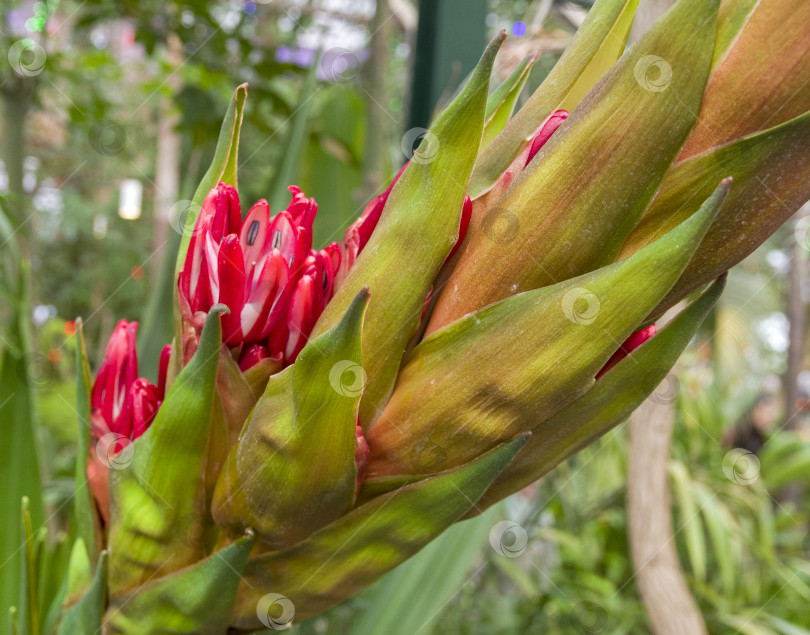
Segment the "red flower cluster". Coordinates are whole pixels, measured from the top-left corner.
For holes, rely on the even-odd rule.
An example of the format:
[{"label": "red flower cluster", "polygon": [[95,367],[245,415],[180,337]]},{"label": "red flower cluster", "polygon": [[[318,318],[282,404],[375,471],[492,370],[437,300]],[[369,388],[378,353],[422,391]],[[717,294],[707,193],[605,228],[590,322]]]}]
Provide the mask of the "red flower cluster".
[{"label": "red flower cluster", "polygon": [[161,353],[158,386],[154,385],[145,378],[138,376],[138,362],[136,348],[136,336],[138,323],[120,320],[109,340],[103,361],[92,389],[91,398],[91,420],[94,437],[98,439],[111,432],[133,440],[143,434],[152,422],[165,395],[166,376],[171,346],[167,345]]},{"label": "red flower cluster", "polygon": [[269,357],[281,367],[293,362],[304,345],[314,325],[333,293],[335,278],[342,257],[336,242],[319,251],[312,250],[312,226],[317,210],[316,200],[305,197],[299,188],[291,185],[292,200],[286,209],[271,217],[268,203],[262,199],[252,207],[243,222],[237,191],[232,187],[221,182],[206,197],[192,235],[183,269],[178,280],[181,309],[184,319],[199,328],[212,304],[223,303],[230,309],[230,314],[222,317],[223,341],[233,348],[240,348],[239,366],[244,370]]}]

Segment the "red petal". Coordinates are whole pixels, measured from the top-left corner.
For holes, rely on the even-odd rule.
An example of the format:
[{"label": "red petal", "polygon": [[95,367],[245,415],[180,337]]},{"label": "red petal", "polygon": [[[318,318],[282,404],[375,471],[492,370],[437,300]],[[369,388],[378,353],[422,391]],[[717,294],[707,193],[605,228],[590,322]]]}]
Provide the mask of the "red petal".
[{"label": "red petal", "polygon": [[121,320],[117,325],[108,342],[104,357],[91,393],[91,406],[98,411],[111,431],[126,434],[121,429],[129,430],[127,402],[131,385],[138,377],[138,364],[136,348],[136,338],[138,323]]},{"label": "red petal", "polygon": [[597,374],[594,379],[598,379],[612,368],[628,355],[656,333],[656,328],[654,324],[646,328],[631,334]]},{"label": "red petal", "polygon": [[262,199],[257,202],[250,210],[241,228],[240,237],[240,243],[244,256],[245,270],[250,271],[253,265],[260,262],[266,254],[270,252],[270,246],[266,244],[270,223],[270,207],[266,200]]},{"label": "red petal", "polygon": [[285,354],[288,363],[292,363],[304,346],[315,322],[313,315],[313,305],[315,301],[315,279],[309,275],[305,275],[300,278],[292,295],[287,322],[289,333]]},{"label": "red petal", "polygon": [[243,351],[239,359],[239,367],[244,372],[262,360],[270,357],[269,349],[265,345],[259,344],[252,344]]},{"label": "red petal", "polygon": [[236,234],[231,234],[224,239],[219,249],[217,269],[219,285],[219,294],[218,301],[229,307],[230,313],[222,316],[223,341],[232,346],[240,344],[242,340],[241,315],[245,299],[245,279],[244,260],[239,238]]},{"label": "red petal", "polygon": [[132,417],[131,439],[135,440],[145,432],[151,424],[157,414],[158,406],[158,392],[156,387],[144,378],[138,378],[132,385],[130,392],[130,398]]},{"label": "red petal", "polygon": [[460,219],[459,234],[457,241],[447,256],[444,262],[446,263],[451,259],[463,242],[469,227],[472,211],[472,202],[469,195],[465,195]]},{"label": "red petal", "polygon": [[165,398],[166,386],[168,369],[172,348],[172,344],[167,344],[162,349],[159,361],[158,377],[157,392],[159,401],[163,401]]},{"label": "red petal", "polygon": [[273,321],[281,320],[281,314],[286,314],[286,305],[284,290],[289,282],[289,272],[287,264],[281,253],[278,249],[274,249],[261,264],[261,270],[258,277],[256,286],[250,290],[242,312],[241,328],[246,341],[258,341],[266,338]]},{"label": "red petal", "polygon": [[550,118],[543,124],[543,126],[534,138],[525,165],[528,165],[534,157],[568,116],[568,112],[562,110],[558,110],[552,114]]}]

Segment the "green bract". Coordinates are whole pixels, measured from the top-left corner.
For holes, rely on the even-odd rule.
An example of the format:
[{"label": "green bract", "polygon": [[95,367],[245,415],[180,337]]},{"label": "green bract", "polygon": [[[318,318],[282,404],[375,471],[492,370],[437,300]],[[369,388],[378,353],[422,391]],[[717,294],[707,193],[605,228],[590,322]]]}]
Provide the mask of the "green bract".
[{"label": "green bract", "polygon": [[[496,91],[489,92],[491,70],[505,33],[493,38],[469,80],[429,130],[387,198],[379,218],[291,366],[281,371],[283,355],[240,370],[243,341],[222,343],[221,304],[210,309],[197,344],[204,309],[191,318],[177,310],[169,389],[150,428],[122,451],[109,471],[111,518],[104,527],[88,485],[84,461],[76,469],[76,535],[60,600],[59,633],[211,633],[281,627],[317,614],[351,596],[414,554],[458,520],[475,514],[531,482],[626,418],[667,375],[724,288],[720,277],[773,233],[810,195],[810,4],[802,0],[680,0],[646,36],[624,51],[637,0],[598,0],[569,48],[539,88],[512,117],[535,57],[527,56]],[[214,160],[193,200],[199,205],[219,181],[236,186],[239,131],[247,90],[240,85],[226,115]],[[45,620],[36,601],[36,579],[45,532],[34,533],[27,503],[23,506],[23,591],[15,622],[20,632],[38,635]],[[91,382],[79,324],[78,397],[80,457],[96,456],[91,439]],[[623,342],[689,296],[691,302],[663,328],[614,366]],[[534,137],[558,108],[571,113],[526,166]],[[454,258],[447,258],[459,240],[466,194],[473,200],[470,227]],[[183,241],[177,263],[184,263],[189,240]]]}]

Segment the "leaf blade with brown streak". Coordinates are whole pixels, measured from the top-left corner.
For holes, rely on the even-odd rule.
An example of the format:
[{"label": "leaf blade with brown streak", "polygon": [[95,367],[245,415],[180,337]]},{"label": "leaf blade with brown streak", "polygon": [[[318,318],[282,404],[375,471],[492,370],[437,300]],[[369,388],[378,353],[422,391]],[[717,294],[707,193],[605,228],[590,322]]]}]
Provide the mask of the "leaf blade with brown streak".
[{"label": "leaf blade with brown streak", "polygon": [[622,360],[595,383],[594,387],[582,397],[533,429],[532,436],[524,449],[496,480],[484,496],[478,507],[483,510],[509,495],[522,489],[543,476],[558,464],[626,419],[641,402],[648,397],[665,378],[722,293],[725,283],[725,278],[719,280],[664,328]]},{"label": "leaf blade with brown streak", "polygon": [[728,191],[729,183],[724,181],[698,212],[658,241],[628,259],[553,286],[513,296],[470,315],[435,333],[416,347],[404,365],[391,401],[367,436],[370,449],[368,488],[377,480],[428,474],[463,463],[504,439],[524,431],[551,416],[590,390],[597,372],[669,290],[692,257]]},{"label": "leaf blade with brown streak", "polygon": [[487,149],[482,153],[476,166],[470,184],[470,197],[475,199],[483,195],[491,189],[555,110],[573,108],[621,55],[629,35],[638,0],[599,0],[592,8],[567,50],[543,83]]},{"label": "leaf blade with brown streak", "polygon": [[[428,333],[470,312],[514,294],[541,287],[591,271],[613,261],[622,244],[643,213],[694,124],[708,75],[714,43],[718,0],[681,0],[631,49],[591,91],[477,225],[471,224],[464,250],[435,307]],[[501,235],[497,229],[499,220],[511,224],[509,235]],[[649,78],[657,69],[666,81],[659,85]]]},{"label": "leaf blade with brown streak", "polygon": [[269,589],[286,596],[294,605],[296,619],[306,619],[351,596],[411,556],[436,537],[471,508],[493,480],[510,462],[527,441],[524,435],[501,445],[467,465],[391,492],[355,509],[289,550],[258,555],[249,561],[237,601],[234,626],[244,629],[261,628],[256,614],[258,601]]},{"label": "leaf blade with brown streak", "polygon": [[[233,533],[240,534],[250,527],[262,543],[276,549],[290,547],[345,513],[354,503],[358,475],[355,463],[357,410],[362,390],[361,327],[368,300],[368,290],[362,290],[338,324],[306,345],[292,367],[270,378],[266,391],[251,414],[236,446],[232,449],[218,481],[211,511],[218,524]],[[346,371],[360,381],[348,387],[340,381]]]},{"label": "leaf blade with brown streak", "polygon": [[628,238],[618,258],[625,258],[651,242],[687,217],[720,178],[730,176],[735,180],[730,194],[703,242],[679,280],[652,315],[659,315],[687,295],[726,271],[751,253],[801,206],[810,196],[810,111],[774,128],[748,136],[677,163],[670,171],[646,215]]},{"label": "leaf blade with brown streak", "polygon": [[204,554],[203,536],[208,520],[204,481],[207,447],[209,442],[213,399],[221,339],[220,316],[221,305],[215,305],[208,314],[197,351],[175,380],[149,429],[126,449],[133,452],[129,464],[122,460],[119,468],[110,470],[111,509],[109,575],[109,589],[113,597],[139,586],[159,572],[164,575],[195,562]]},{"label": "leaf blade with brown streak", "polygon": [[[810,110],[810,4],[804,0],[761,0],[748,17],[733,43],[714,69],[701,105],[697,123],[679,158],[684,159],[743,136],[778,125]],[[733,22],[734,17],[730,16],[726,19]]]},{"label": "leaf blade with brown streak", "polygon": [[495,56],[505,36],[503,32],[491,41],[466,86],[446,110],[440,115],[390,193],[378,225],[346,278],[318,320],[311,337],[316,337],[335,324],[360,290],[367,285],[371,294],[368,310],[368,318],[363,334],[363,354],[369,379],[361,403],[361,423],[368,425],[385,403],[395,380],[403,353],[418,324],[425,298],[446,257],[458,238],[462,207],[468,181],[482,137],[489,80]]}]

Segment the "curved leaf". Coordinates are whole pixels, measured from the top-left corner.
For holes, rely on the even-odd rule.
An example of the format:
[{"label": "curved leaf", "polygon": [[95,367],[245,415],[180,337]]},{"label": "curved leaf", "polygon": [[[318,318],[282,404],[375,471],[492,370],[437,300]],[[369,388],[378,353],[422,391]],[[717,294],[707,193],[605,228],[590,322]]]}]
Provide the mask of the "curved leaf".
[{"label": "curved leaf", "polygon": [[525,57],[510,74],[489,96],[487,101],[484,132],[481,147],[486,148],[503,129],[511,117],[517,100],[529,76],[533,65],[539,54],[535,51]]},{"label": "curved leaf", "polygon": [[111,507],[109,583],[113,596],[144,583],[157,574],[165,575],[191,564],[204,555],[203,532],[208,521],[204,479],[207,447],[209,441],[213,398],[221,338],[220,315],[221,305],[215,305],[208,314],[197,351],[171,387],[153,423],[143,435],[120,453],[115,469],[110,470]]},{"label": "curved leaf", "polygon": [[639,0],[598,0],[591,9],[567,50],[543,83],[498,136],[482,154],[477,163],[470,182],[469,193],[473,199],[480,197],[492,188],[512,162],[529,143],[551,114],[558,109],[571,110],[623,53]]},{"label": "curved leaf", "polygon": [[714,70],[701,105],[697,123],[680,156],[681,160],[743,136],[783,123],[810,109],[810,4],[804,0],[760,0],[731,47]]},{"label": "curved leaf", "polygon": [[227,630],[241,578],[254,542],[253,536],[246,536],[187,568],[149,582],[132,595],[118,598],[111,606],[104,618],[104,633],[134,635],[150,635],[157,633],[219,635]]},{"label": "curved leaf", "polygon": [[99,633],[102,629],[102,620],[106,599],[107,563],[107,551],[102,551],[99,555],[97,564],[90,587],[78,602],[66,610],[63,615],[57,631],[58,635],[69,635]]},{"label": "curved leaf", "polygon": [[716,282],[697,300],[671,321],[667,326],[605,373],[585,395],[533,429],[531,438],[522,452],[495,481],[479,503],[480,508],[485,509],[507,496],[520,490],[542,477],[557,465],[626,419],[656,388],[666,377],[723,291],[725,277]]},{"label": "curved leaf", "polygon": [[677,163],[667,175],[661,188],[646,215],[628,238],[619,256],[623,259],[668,231],[688,216],[714,187],[720,178],[731,177],[735,180],[729,197],[683,275],[653,314],[658,315],[698,288],[726,271],[751,253],[810,198],[810,111],[794,119],[765,131],[748,136]]},{"label": "curved leaf", "polygon": [[295,619],[304,619],[317,614],[351,596],[411,556],[439,535],[473,506],[492,481],[523,447],[526,438],[521,436],[462,467],[396,490],[355,509],[289,550],[256,556],[249,561],[237,600],[234,626],[244,629],[262,628],[256,612],[259,602],[267,593],[280,594],[293,603]]},{"label": "curved leaf", "polygon": [[[355,500],[357,473],[355,462],[357,409],[362,391],[363,378],[360,331],[369,293],[364,289],[357,296],[340,322],[326,333],[309,341],[290,368],[270,378],[266,391],[254,409],[220,476],[212,506],[212,513],[218,524],[237,534],[251,528],[264,544],[279,548],[291,546],[346,512]],[[347,386],[341,381],[345,372],[351,375],[352,383]]]},{"label": "curved leaf", "polygon": [[513,296],[470,315],[433,334],[416,347],[401,370],[396,389],[382,416],[369,432],[369,478],[430,473],[464,463],[504,439],[529,429],[589,391],[599,370],[674,283],[696,249],[728,191],[729,183],[723,183],[698,213],[663,238],[628,259],[557,285]]},{"label": "curved leaf", "polygon": [[[431,321],[431,327],[445,325],[474,310],[517,293],[546,286],[591,271],[614,260],[623,243],[645,211],[694,124],[707,79],[715,37],[715,23],[718,0],[681,0],[604,76],[485,215],[482,223],[471,225],[463,254],[438,300]],[[498,218],[510,225],[509,235],[498,235]]]},{"label": "curved leaf", "polygon": [[440,115],[391,191],[378,225],[343,283],[327,306],[314,328],[313,337],[322,333],[337,322],[360,290],[366,285],[370,289],[369,316],[363,335],[364,361],[369,380],[361,401],[360,421],[367,426],[384,405],[393,386],[403,353],[418,324],[425,298],[446,257],[458,239],[462,207],[467,184],[482,136],[488,87],[492,64],[506,33],[502,32],[491,41],[467,84],[447,109]]}]

